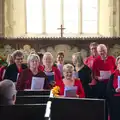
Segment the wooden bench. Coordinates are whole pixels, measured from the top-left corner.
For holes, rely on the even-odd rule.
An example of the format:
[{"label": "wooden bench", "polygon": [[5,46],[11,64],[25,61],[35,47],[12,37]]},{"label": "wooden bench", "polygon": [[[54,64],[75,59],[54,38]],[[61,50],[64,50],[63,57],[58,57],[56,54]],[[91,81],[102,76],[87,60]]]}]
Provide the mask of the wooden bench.
[{"label": "wooden bench", "polygon": [[5,106],[0,106],[0,120],[42,120],[46,119],[44,117],[46,108],[46,104],[40,104],[36,105],[21,105]]},{"label": "wooden bench", "polygon": [[72,98],[74,99],[70,98],[54,98],[52,99],[51,110],[51,120],[105,120],[106,118],[106,104],[105,100],[93,99],[86,99]]},{"label": "wooden bench", "polygon": [[17,96],[16,99],[16,104],[40,104],[47,103],[47,102],[49,98],[49,96],[48,95],[44,96],[46,95],[43,95],[39,96]]},{"label": "wooden bench", "polygon": [[110,110],[110,120],[120,120],[120,96],[116,96],[118,95],[114,96],[111,98],[109,106]]},{"label": "wooden bench", "polygon": [[36,91],[26,90],[28,91],[19,91],[17,92],[17,96],[23,96],[36,95],[50,95],[50,90],[46,90]]}]

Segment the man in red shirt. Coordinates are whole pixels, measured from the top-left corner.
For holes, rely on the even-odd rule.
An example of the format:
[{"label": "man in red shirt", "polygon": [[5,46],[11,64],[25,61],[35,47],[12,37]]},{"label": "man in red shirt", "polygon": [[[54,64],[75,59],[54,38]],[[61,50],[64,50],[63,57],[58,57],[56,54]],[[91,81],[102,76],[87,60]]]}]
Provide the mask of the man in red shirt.
[{"label": "man in red shirt", "polygon": [[92,69],[94,59],[97,57],[98,53],[97,52],[97,48],[98,44],[96,42],[92,42],[89,46],[91,55],[88,57],[87,58],[85,61],[85,63],[88,67]]},{"label": "man in red shirt", "polygon": [[96,97],[99,98],[105,98],[106,94],[106,86],[108,82],[108,79],[109,81],[111,75],[114,71],[116,68],[115,62],[115,58],[112,56],[108,56],[107,51],[107,47],[103,44],[99,44],[97,47],[98,56],[96,57],[93,63],[93,67],[92,67],[94,78],[97,82],[96,87]]}]

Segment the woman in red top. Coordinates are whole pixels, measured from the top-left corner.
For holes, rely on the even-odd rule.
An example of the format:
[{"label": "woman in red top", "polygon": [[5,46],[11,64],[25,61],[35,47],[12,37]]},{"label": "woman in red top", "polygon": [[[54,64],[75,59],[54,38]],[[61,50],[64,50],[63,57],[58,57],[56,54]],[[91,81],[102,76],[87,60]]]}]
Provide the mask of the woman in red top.
[{"label": "woman in red top", "polygon": [[64,77],[63,81],[59,87],[60,87],[60,93],[58,94],[63,95],[64,95],[64,91],[65,87],[67,87],[68,85],[68,87],[72,86],[76,86],[77,87],[76,96],[76,97],[83,98],[85,97],[84,89],[83,88],[80,80],[79,79],[75,79],[72,77],[74,69],[74,68],[71,64],[67,64],[65,65],[64,65],[63,69],[63,73]]},{"label": "woman in red top", "polygon": [[87,58],[84,62],[86,66],[87,65],[90,69],[92,69],[93,63],[98,54],[97,51],[97,45],[99,45],[95,42],[92,42],[89,46],[91,55],[88,57]]},{"label": "woman in red top", "polygon": [[97,46],[97,50],[99,55],[94,61],[92,71],[93,69],[93,74],[94,78],[97,82],[96,87],[96,97],[99,98],[105,98],[106,94],[106,88],[109,78],[110,80],[110,75],[113,73],[116,68],[115,59],[113,56],[108,56],[107,53],[107,48],[104,44],[100,44]]},{"label": "woman in red top", "polygon": [[[53,66],[53,57],[51,53],[50,52],[46,52],[45,54],[44,52],[43,61],[43,66],[44,66],[41,70],[41,71],[46,72],[54,72],[55,81],[52,85],[52,86],[57,85],[59,85],[61,83],[62,79],[61,73],[60,72],[58,68]],[[54,83],[55,83],[55,84],[54,85]]]}]

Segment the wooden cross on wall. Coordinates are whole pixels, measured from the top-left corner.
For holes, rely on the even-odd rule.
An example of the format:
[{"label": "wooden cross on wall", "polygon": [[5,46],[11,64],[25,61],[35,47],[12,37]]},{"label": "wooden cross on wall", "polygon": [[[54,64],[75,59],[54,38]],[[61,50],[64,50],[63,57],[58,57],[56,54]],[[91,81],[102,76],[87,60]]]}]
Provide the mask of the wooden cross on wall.
[{"label": "wooden cross on wall", "polygon": [[63,36],[63,30],[67,28],[62,27],[64,26],[62,24],[59,29],[58,27],[58,30],[60,30],[61,36],[62,38]]}]

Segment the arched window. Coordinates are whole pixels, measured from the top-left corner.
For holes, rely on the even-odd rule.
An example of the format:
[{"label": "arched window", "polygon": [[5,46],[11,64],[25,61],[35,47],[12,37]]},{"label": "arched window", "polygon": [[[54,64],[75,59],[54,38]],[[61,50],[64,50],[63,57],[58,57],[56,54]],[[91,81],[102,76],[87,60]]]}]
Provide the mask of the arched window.
[{"label": "arched window", "polygon": [[61,24],[62,25],[65,27],[64,34],[97,34],[98,32],[98,0],[26,0],[26,15],[27,29],[27,33],[49,34],[58,34],[60,31],[56,28],[59,28]]}]

